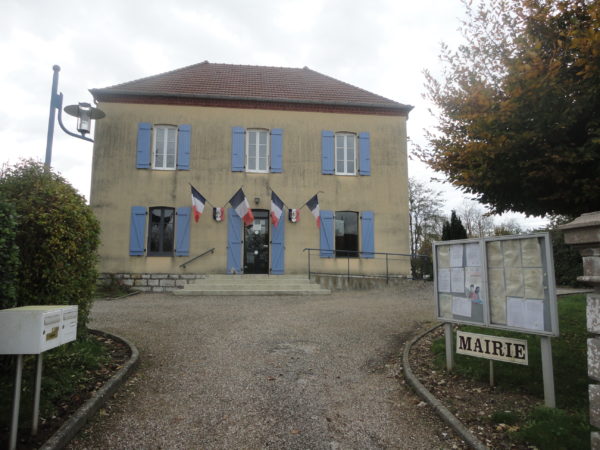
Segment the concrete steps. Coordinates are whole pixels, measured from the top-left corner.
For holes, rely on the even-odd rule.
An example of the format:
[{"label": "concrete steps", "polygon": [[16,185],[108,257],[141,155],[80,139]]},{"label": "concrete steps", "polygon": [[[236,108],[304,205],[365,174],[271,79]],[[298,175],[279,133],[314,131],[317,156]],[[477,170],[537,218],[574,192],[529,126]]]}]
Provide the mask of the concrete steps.
[{"label": "concrete steps", "polygon": [[259,296],[282,295],[328,295],[332,292],[327,289],[322,289],[320,285],[313,280],[309,280],[305,275],[235,275],[218,275],[209,275],[205,278],[196,280],[188,284],[182,289],[173,291],[174,295],[203,296],[249,296],[254,295]]}]

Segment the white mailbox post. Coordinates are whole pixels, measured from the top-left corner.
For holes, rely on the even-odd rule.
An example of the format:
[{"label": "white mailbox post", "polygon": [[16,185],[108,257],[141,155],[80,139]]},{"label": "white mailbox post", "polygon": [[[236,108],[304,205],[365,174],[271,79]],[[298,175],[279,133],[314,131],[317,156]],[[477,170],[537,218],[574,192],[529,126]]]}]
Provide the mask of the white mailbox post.
[{"label": "white mailbox post", "polygon": [[32,427],[32,435],[37,434],[42,370],[42,353],[46,351],[72,341],[76,340],[78,307],[71,305],[36,305],[0,310],[0,354],[17,355],[13,409],[10,437],[10,450],[16,449],[23,362],[23,354],[38,354],[34,396],[34,405]]}]

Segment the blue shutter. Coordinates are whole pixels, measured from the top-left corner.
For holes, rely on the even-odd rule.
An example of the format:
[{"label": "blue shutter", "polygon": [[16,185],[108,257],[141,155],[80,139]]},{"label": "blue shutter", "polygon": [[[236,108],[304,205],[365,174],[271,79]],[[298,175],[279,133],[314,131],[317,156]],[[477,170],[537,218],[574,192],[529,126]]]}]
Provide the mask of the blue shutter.
[{"label": "blue shutter", "polygon": [[145,241],[146,219],[146,208],[141,206],[132,206],[131,209],[130,238],[130,245],[129,254],[132,256],[143,256],[145,253]]},{"label": "blue shutter", "polygon": [[190,170],[190,158],[191,136],[191,125],[180,125],[178,129],[177,162],[177,170]]},{"label": "blue shutter", "polygon": [[137,169],[149,169],[151,166],[151,146],[152,138],[151,134],[152,130],[152,124],[143,122],[138,124],[137,146],[136,165]]},{"label": "blue shutter", "polygon": [[370,140],[370,134],[367,132],[363,132],[358,134],[359,140],[359,156],[360,160],[359,175],[371,175]]},{"label": "blue shutter", "polygon": [[334,216],[333,211],[327,210],[320,210],[320,257],[325,258],[334,258]]},{"label": "blue shutter", "polygon": [[272,129],[271,132],[271,172],[276,173],[282,173],[282,139],[283,129]]},{"label": "blue shutter", "polygon": [[363,258],[374,258],[373,252],[375,251],[374,240],[374,213],[371,211],[363,211],[361,214],[361,247],[362,251],[361,256]]},{"label": "blue shutter", "polygon": [[227,237],[228,241],[227,250],[227,273],[242,273],[241,268],[242,244],[243,244],[242,235],[242,220],[232,207],[227,209],[227,223],[228,233]]},{"label": "blue shutter", "polygon": [[322,130],[322,174],[334,174],[334,133],[331,131]]},{"label": "blue shutter", "polygon": [[189,256],[190,240],[190,231],[191,207],[181,207],[177,208],[176,223],[176,241],[175,256]]},{"label": "blue shutter", "polygon": [[245,145],[245,129],[241,127],[232,127],[232,152],[231,156],[232,160],[232,165],[231,170],[235,172],[243,172],[245,169],[245,157],[244,153]]},{"label": "blue shutter", "polygon": [[273,226],[271,228],[271,274],[280,275],[284,274],[285,250],[285,243],[284,239],[285,231],[285,217],[282,215],[277,227]]}]

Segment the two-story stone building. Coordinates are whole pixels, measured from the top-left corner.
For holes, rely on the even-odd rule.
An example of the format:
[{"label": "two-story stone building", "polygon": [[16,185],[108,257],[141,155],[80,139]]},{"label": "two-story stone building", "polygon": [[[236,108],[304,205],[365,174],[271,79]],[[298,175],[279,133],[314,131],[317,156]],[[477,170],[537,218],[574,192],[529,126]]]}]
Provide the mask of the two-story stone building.
[{"label": "two-story stone building", "polygon": [[[289,274],[307,272],[306,248],[320,248],[312,262],[314,271],[345,273],[348,263],[346,255],[352,253],[352,272],[365,274],[386,273],[385,261],[369,252],[409,253],[406,128],[407,115],[412,108],[308,69],[232,65],[203,62],[192,66],[106,88],[90,90],[106,117],[96,125],[90,202],[103,228],[99,267],[100,273],[163,274],[256,273]],[[241,186],[254,213],[254,223],[247,228],[227,202]],[[301,209],[298,222],[289,222],[287,208],[300,208],[318,192],[321,220],[320,229],[306,207]],[[197,224],[192,218],[190,184],[210,202]],[[285,213],[277,228],[269,221],[272,190],[285,202]],[[411,266],[407,257],[387,262],[390,273],[408,275]],[[222,222],[213,219],[212,206],[226,207]],[[181,268],[181,264],[212,248],[216,250]]]}]

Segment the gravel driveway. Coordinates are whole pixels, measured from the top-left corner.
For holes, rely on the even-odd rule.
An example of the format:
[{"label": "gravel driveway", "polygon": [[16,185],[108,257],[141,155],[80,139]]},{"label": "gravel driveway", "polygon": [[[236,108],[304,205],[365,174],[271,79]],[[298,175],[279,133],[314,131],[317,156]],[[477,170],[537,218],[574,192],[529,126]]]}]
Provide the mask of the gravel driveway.
[{"label": "gravel driveway", "polygon": [[136,373],[99,414],[70,444],[71,449],[178,448],[210,448],[347,449],[384,448],[429,449],[446,447],[442,436],[449,431],[428,407],[417,406],[420,402],[403,381],[399,364],[402,346],[423,322],[433,319],[432,286],[407,281],[401,286],[382,290],[361,292],[336,292],[330,296],[298,297],[176,297],[171,295],[143,294],[122,300],[96,301],[90,326],[123,336],[136,344],[140,352],[140,366]]}]

